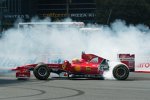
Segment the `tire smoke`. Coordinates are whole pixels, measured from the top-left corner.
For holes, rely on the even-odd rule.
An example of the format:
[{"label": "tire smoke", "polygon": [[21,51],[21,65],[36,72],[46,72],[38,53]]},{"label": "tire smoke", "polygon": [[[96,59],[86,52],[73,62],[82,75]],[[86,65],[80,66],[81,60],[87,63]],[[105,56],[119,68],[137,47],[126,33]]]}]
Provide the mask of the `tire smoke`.
[{"label": "tire smoke", "polygon": [[[138,61],[145,60],[144,58],[140,59],[140,56],[145,56],[150,55],[150,30],[147,26],[141,25],[126,25],[125,21],[117,20],[114,22],[109,26],[101,25],[94,25],[90,24],[86,27],[99,28],[99,31],[88,31],[90,32],[81,31],[77,28],[69,26],[59,27],[51,27],[45,24],[46,25],[37,25],[29,27],[19,29],[16,27],[4,31],[2,36],[0,39],[0,68],[14,68],[17,66],[24,64],[35,63],[43,61],[46,62],[56,62],[55,58],[56,59],[68,59],[70,60],[74,58],[80,58],[81,52],[84,51],[87,53],[92,53],[101,56],[110,60],[116,60],[117,58],[117,54],[120,53],[128,53],[135,54],[136,56],[136,60]],[[38,22],[50,22],[50,19],[38,20],[40,19],[34,19],[31,21]],[[63,21],[67,23],[68,20]]]}]

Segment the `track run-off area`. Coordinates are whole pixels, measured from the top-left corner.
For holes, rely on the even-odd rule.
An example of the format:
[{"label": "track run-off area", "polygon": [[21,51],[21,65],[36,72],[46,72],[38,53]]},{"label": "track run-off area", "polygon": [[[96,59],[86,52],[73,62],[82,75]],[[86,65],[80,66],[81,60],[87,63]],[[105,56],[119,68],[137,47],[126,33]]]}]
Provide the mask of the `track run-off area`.
[{"label": "track run-off area", "polygon": [[150,96],[150,74],[142,73],[130,73],[129,77],[128,79],[124,81],[110,80],[87,79],[76,79],[56,78],[49,78],[48,80],[44,81],[38,80],[33,76],[28,80],[18,80],[13,76],[8,75],[10,76],[4,75],[6,76],[0,76],[0,100],[149,100]]}]

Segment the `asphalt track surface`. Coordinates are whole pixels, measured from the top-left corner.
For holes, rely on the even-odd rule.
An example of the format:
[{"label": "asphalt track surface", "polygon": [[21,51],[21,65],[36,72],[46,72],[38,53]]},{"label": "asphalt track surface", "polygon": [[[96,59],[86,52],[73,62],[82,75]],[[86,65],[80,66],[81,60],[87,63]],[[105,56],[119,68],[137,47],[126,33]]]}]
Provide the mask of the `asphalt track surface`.
[{"label": "asphalt track surface", "polygon": [[103,80],[83,79],[71,79],[71,80],[59,78],[52,78],[45,81],[41,81],[36,79],[32,77],[28,80],[16,80],[15,77],[11,76],[1,76],[0,79],[0,100],[150,100],[150,74],[131,73],[129,78],[128,79],[124,81],[108,80]]}]

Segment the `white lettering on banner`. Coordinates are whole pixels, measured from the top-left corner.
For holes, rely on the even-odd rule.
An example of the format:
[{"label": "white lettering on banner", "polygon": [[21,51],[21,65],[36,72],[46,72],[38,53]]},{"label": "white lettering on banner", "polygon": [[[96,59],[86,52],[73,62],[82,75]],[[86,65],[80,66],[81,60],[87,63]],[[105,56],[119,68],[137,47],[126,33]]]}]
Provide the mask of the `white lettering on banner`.
[{"label": "white lettering on banner", "polygon": [[23,15],[4,15],[4,18],[24,18],[29,19],[31,17],[27,14]]},{"label": "white lettering on banner", "polygon": [[95,17],[95,14],[93,13],[73,13],[75,14],[70,14],[70,17]]}]

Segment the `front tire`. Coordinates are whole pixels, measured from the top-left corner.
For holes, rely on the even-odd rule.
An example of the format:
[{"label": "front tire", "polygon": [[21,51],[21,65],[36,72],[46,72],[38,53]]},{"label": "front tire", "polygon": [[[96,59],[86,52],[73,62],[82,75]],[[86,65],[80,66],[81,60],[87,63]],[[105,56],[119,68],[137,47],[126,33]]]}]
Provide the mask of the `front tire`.
[{"label": "front tire", "polygon": [[115,79],[120,80],[126,80],[128,78],[129,74],[129,69],[124,65],[118,65],[120,66],[116,66],[113,70],[113,75]]},{"label": "front tire", "polygon": [[36,78],[40,80],[47,80],[50,75],[50,71],[47,65],[45,64],[39,64],[34,68],[33,72]]}]

